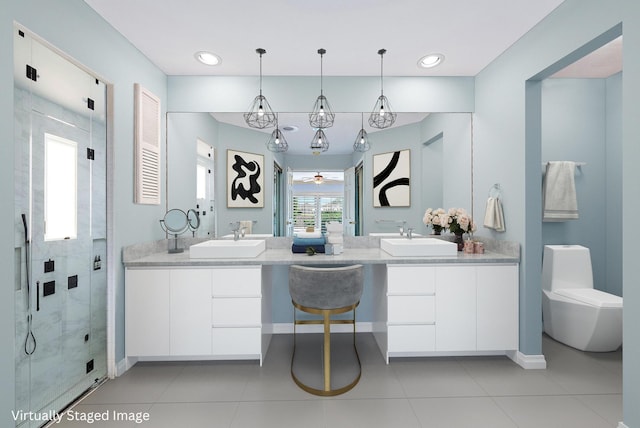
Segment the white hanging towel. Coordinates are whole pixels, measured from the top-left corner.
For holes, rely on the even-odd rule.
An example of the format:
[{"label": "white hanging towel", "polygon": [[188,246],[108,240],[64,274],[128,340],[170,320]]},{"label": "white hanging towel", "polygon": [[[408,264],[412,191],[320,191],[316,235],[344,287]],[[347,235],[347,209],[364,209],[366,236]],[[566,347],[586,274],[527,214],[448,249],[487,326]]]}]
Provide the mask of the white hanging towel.
[{"label": "white hanging towel", "polygon": [[553,161],[547,163],[545,176],[543,184],[543,221],[548,222],[555,222],[579,219],[575,183],[575,172],[576,166],[575,162],[569,161]]},{"label": "white hanging towel", "polygon": [[493,197],[489,197],[487,201],[485,215],[484,223],[484,227],[496,230],[498,232],[503,232],[506,230],[505,227],[503,210],[502,205],[499,198]]}]

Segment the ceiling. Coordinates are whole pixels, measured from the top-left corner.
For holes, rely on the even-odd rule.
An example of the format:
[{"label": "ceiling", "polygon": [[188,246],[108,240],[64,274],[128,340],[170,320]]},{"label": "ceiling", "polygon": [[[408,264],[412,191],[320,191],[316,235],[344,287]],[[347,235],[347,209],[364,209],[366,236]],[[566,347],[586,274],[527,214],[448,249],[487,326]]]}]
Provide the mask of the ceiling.
[{"label": "ceiling", "polygon": [[[259,59],[255,48],[267,49],[262,62],[263,75],[286,76],[318,76],[320,72],[319,48],[327,49],[322,62],[324,76],[380,76],[380,57],[376,52],[382,48],[388,49],[384,59],[384,76],[475,76],[560,4],[564,0],[463,0],[444,2],[429,0],[327,0],[320,1],[286,0],[256,1],[252,0],[84,0],[167,75],[258,75]],[[622,42],[620,38],[552,77],[607,77],[622,69]],[[361,122],[360,114],[341,114],[337,112],[335,126],[326,131],[331,146],[328,154],[350,154]],[[307,114],[280,113],[279,126],[297,128],[284,134],[289,144],[289,154],[310,154],[309,145],[314,132],[308,125]],[[442,53],[445,61],[434,69],[418,68],[418,60],[428,53]],[[220,55],[222,62],[216,66],[203,65],[195,59],[195,53],[204,50]],[[218,121],[246,127],[240,114],[214,114]],[[424,114],[400,114],[396,126],[417,122],[425,118]],[[365,129],[371,133],[376,130],[369,127],[364,115]]]},{"label": "ceiling", "polygon": [[[455,1],[411,0],[335,0],[310,1],[300,0],[233,0],[84,0],[138,49],[168,75],[257,75],[259,71],[257,48],[264,48],[267,52],[263,59],[263,75],[319,75],[318,48],[325,48],[323,71],[326,76],[361,76],[380,75],[379,48],[388,49],[384,59],[384,74],[394,76],[474,76],[558,6],[563,0],[459,0]],[[446,61],[432,69],[422,69],[417,66],[418,59],[429,53],[443,53]],[[194,60],[194,53],[203,50],[210,51],[223,58],[219,66],[206,66]]]}]

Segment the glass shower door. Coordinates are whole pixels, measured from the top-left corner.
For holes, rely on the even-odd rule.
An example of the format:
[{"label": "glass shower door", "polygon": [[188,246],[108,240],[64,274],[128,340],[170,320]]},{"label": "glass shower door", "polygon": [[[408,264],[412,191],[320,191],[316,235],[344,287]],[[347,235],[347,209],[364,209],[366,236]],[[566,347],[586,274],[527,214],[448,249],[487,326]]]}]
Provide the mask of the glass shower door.
[{"label": "glass shower door", "polygon": [[16,285],[16,411],[22,410],[24,417],[16,417],[16,426],[35,427],[43,425],[42,415],[60,411],[86,390],[106,376],[106,158],[105,85],[17,27],[15,38],[16,172],[16,215],[17,221],[16,247],[23,273]]}]

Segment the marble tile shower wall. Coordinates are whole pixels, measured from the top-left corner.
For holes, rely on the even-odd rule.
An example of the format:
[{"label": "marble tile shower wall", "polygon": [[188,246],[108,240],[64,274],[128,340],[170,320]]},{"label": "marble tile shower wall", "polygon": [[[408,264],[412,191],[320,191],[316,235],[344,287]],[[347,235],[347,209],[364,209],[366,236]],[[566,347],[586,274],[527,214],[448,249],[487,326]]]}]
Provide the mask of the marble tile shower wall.
[{"label": "marble tile shower wall", "polygon": [[[20,278],[16,279],[15,305],[16,309],[16,409],[37,411],[56,407],[72,400],[95,380],[106,374],[106,176],[106,151],[105,124],[68,110],[58,105],[38,97],[22,89],[15,89],[16,195],[16,258],[22,266]],[[44,242],[44,136],[45,132],[78,142],[78,239]],[[27,295],[24,287],[26,270],[23,231],[21,221],[21,213],[30,214],[31,258],[32,329],[37,341],[36,352],[29,357],[23,347],[28,332],[27,313]],[[45,297],[40,289],[40,311],[33,307],[36,282],[56,281],[55,293]],[[55,262],[55,272],[43,273],[44,262],[51,259]],[[95,161],[86,160],[86,147],[95,149]],[[94,259],[99,254],[101,258],[101,268],[94,271]],[[70,286],[69,278],[77,275],[77,287]],[[87,374],[87,363],[93,359],[94,370]],[[76,126],[72,127],[47,117],[52,116]]]}]

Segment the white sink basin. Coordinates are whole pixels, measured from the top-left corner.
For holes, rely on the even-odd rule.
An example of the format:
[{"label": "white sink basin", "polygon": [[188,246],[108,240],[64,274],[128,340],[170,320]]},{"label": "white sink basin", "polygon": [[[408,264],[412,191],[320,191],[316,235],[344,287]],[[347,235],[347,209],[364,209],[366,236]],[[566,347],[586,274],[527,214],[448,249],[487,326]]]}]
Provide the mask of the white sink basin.
[{"label": "white sink basin", "polygon": [[[407,235],[401,236],[399,232],[372,232],[374,233],[369,233],[369,236],[376,237],[382,237],[380,238],[387,237],[392,237],[401,238],[406,236]],[[413,232],[411,236],[416,237],[422,236],[421,234]]]},{"label": "white sink basin", "polygon": [[[246,234],[240,239],[265,239],[271,237],[273,237],[273,234]],[[233,239],[234,235],[235,234],[228,234],[221,237],[224,239]]]},{"label": "white sink basin", "polygon": [[216,258],[252,258],[257,256],[265,250],[267,242],[263,239],[241,239],[236,241],[225,239],[223,240],[213,240],[207,241],[191,246],[189,252],[191,258],[209,259]]},{"label": "white sink basin", "polygon": [[403,257],[418,256],[457,256],[457,244],[451,242],[433,238],[408,239],[406,238],[384,238],[379,241],[381,249],[393,256]]}]

